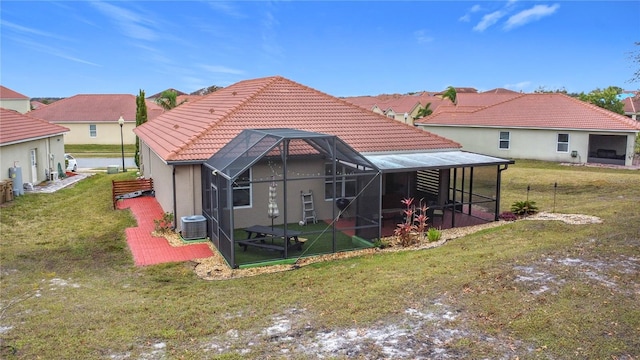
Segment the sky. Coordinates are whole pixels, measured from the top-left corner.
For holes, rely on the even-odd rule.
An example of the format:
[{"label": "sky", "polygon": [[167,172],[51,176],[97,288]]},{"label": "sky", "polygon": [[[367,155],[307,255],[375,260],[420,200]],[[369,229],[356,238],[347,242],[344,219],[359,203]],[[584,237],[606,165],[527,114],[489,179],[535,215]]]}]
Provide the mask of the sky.
[{"label": "sky", "polygon": [[630,81],[640,64],[631,60],[640,51],[640,1],[254,1],[23,1],[1,0],[0,5],[0,84],[30,97],[68,97],[78,94],[137,93],[143,89],[147,96],[172,88],[188,93],[213,85],[225,87],[242,80],[278,75],[338,97],[443,90],[450,86],[475,88],[481,91],[502,88],[526,92],[562,89],[576,93],[614,86],[629,90],[640,90],[640,83]]}]

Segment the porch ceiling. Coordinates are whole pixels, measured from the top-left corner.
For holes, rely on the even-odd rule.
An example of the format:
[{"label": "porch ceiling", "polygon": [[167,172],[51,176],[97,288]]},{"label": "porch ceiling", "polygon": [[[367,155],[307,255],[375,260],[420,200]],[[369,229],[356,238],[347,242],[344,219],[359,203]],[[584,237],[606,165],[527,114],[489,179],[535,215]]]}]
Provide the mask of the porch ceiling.
[{"label": "porch ceiling", "polygon": [[444,151],[442,152],[402,153],[376,154],[363,154],[363,156],[373,163],[379,169],[384,173],[411,171],[431,169],[444,169],[466,167],[483,166],[507,164],[514,164],[513,160],[504,159],[475,153],[460,151]]}]

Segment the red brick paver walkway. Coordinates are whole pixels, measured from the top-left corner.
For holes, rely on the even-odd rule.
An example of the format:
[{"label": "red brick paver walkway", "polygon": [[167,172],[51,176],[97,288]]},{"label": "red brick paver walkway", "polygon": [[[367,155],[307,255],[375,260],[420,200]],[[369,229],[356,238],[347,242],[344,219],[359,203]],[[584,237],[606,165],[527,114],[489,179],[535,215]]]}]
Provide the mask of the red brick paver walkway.
[{"label": "red brick paver walkway", "polygon": [[134,259],[135,265],[140,266],[150,265],[169,262],[177,262],[209,257],[214,255],[207,243],[200,243],[175,247],[170,245],[168,241],[163,237],[156,237],[152,236],[155,226],[154,220],[161,219],[164,213],[162,209],[155,198],[143,196],[129,199],[125,199],[118,201],[118,209],[123,209],[130,208],[138,223],[138,227],[127,228],[125,231],[128,245],[132,253]]}]

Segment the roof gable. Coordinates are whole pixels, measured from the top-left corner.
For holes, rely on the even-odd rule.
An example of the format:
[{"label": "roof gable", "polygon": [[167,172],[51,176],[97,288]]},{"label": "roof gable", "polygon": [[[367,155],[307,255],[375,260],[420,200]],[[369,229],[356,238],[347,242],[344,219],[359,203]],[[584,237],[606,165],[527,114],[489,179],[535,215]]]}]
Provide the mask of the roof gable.
[{"label": "roof gable", "polygon": [[445,109],[441,107],[437,113],[423,119],[421,123],[433,125],[480,126],[505,127],[546,128],[566,129],[636,131],[640,129],[640,123],[635,122],[627,117],[568,96],[563,94],[520,94],[507,100],[482,107],[462,107],[458,109],[454,106],[450,106]]},{"label": "roof gable", "polygon": [[[136,95],[126,94],[81,94],[56,101],[49,105],[32,111],[30,115],[51,122],[116,122],[121,115],[127,121],[135,121],[137,108],[136,99]],[[154,118],[161,114],[164,110],[158,105],[151,101],[147,100],[147,116],[149,120]]]},{"label": "roof gable", "polygon": [[4,86],[0,85],[0,99],[29,99],[29,97],[15,91]]},{"label": "roof gable", "polygon": [[16,112],[16,111],[0,108],[0,127],[2,130],[0,133],[0,145],[8,145],[12,143],[22,142],[33,139],[58,135],[70,131],[65,127],[49,123],[49,122]]},{"label": "roof gable", "polygon": [[275,76],[243,81],[217,91],[197,101],[184,104],[135,129],[135,133],[165,161],[182,161],[205,160],[209,158],[244,129],[288,128],[335,135],[360,152],[409,151],[422,150],[459,149],[461,144],[401,123],[282,77]]}]

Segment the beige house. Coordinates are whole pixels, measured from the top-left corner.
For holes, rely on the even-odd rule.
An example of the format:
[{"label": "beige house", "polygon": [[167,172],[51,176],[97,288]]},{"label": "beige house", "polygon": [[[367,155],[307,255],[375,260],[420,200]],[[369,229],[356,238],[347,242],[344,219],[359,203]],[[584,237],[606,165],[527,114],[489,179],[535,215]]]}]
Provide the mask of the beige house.
[{"label": "beige house", "polygon": [[640,121],[640,94],[637,94],[631,97],[628,97],[623,100],[624,108],[625,115],[636,121]]},{"label": "beige house", "polygon": [[[154,179],[155,196],[164,211],[175,215],[175,228],[181,232],[189,230],[188,218],[201,214],[206,223],[206,234],[231,265],[278,259],[290,259],[302,249],[248,241],[242,229],[248,232],[256,227],[263,229],[276,227],[286,232],[300,223],[306,224],[294,235],[327,243],[311,242],[304,245],[306,254],[333,252],[371,245],[382,234],[385,223],[393,229],[398,215],[402,215],[402,199],[411,197],[441,208],[442,226],[458,226],[463,224],[463,217],[493,221],[499,216],[499,175],[513,161],[461,151],[458,143],[375,113],[279,76],[240,82],[173,109],[134,129],[141,141],[141,170],[144,177]],[[278,205],[280,215],[272,216],[272,199]],[[477,183],[492,184],[475,190],[472,180]],[[310,209],[304,198],[309,195],[312,200]],[[349,220],[339,220],[344,213]]]},{"label": "beige house", "polygon": [[[0,108],[0,160],[0,167],[2,171],[1,180],[8,179],[10,174],[16,171],[20,174],[14,178],[14,188],[21,189],[23,183],[37,184],[43,181],[57,179],[59,165],[63,172],[65,168],[64,151],[64,135],[69,129],[11,110]],[[20,183],[16,182],[19,178]]]},{"label": "beige house", "polygon": [[458,104],[439,107],[435,113],[415,124],[425,130],[454,140],[462,144],[465,150],[506,158],[523,159],[533,159],[559,162],[616,164],[628,166],[632,165],[636,137],[640,131],[640,123],[634,121],[625,116],[614,113],[563,94],[485,94],[458,94]]},{"label": "beige house", "polygon": [[0,85],[0,108],[11,109],[23,114],[27,113],[31,110],[30,101],[29,97],[26,96],[15,91]]},{"label": "beige house", "polygon": [[348,102],[379,114],[384,115],[399,122],[406,124],[413,125],[421,109],[427,106],[433,111],[439,106],[444,103],[450,103],[450,100],[444,100],[439,96],[434,93],[426,92],[422,92],[417,94],[407,95],[394,94],[390,95],[365,96],[349,97],[343,98]]},{"label": "beige house", "polygon": [[[81,94],[60,100],[31,112],[32,116],[69,128],[69,132],[65,137],[65,144],[89,144],[112,145],[129,144],[135,144],[136,137],[132,130],[136,125],[136,96],[128,94]],[[146,101],[148,120],[152,120],[163,112],[163,109],[152,101]],[[124,124],[121,128],[118,122],[121,116],[124,120]]]}]

